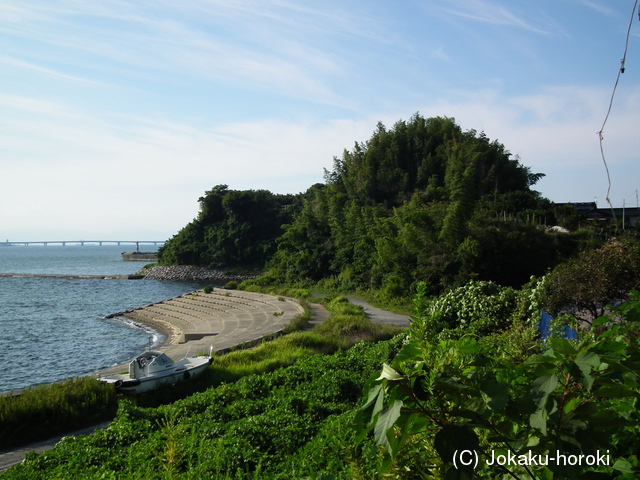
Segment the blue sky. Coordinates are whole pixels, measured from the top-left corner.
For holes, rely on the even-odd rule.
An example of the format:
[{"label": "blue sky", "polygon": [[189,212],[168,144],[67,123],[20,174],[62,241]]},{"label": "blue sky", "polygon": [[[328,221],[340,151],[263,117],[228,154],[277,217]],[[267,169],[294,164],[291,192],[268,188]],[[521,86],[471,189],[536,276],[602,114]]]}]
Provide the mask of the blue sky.
[{"label": "blue sky", "polygon": [[[0,0],[0,235],[0,240],[127,239],[168,239],[198,214],[198,197],[215,185],[226,184],[233,189],[266,189],[279,193],[298,193],[323,180],[323,168],[331,168],[334,156],[371,136],[378,120],[389,126],[414,114],[454,117],[463,130],[475,129],[500,142],[534,172],[547,174],[535,188],[555,202],[595,200],[605,208],[608,183],[598,141],[624,50],[635,0],[400,0],[309,1],[305,0],[191,0],[187,2],[115,0]],[[637,205],[640,110],[640,23],[635,11],[625,65],[603,135],[603,145],[612,180],[610,197],[614,206]]]}]

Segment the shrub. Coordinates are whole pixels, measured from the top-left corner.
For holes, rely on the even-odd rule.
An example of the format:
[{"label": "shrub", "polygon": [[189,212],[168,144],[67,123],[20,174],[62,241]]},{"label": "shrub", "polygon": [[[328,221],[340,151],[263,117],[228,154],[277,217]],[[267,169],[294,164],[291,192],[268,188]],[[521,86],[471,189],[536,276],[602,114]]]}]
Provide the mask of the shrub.
[{"label": "shrub", "polygon": [[429,302],[424,300],[425,286],[419,285],[419,291],[422,298],[416,303],[418,318],[414,334],[425,336],[437,335],[439,339],[452,338],[459,338],[468,334],[482,336],[503,331],[508,327],[510,318],[516,305],[517,293],[513,288],[500,286],[492,282],[472,281],[466,285],[452,290]]},{"label": "shrub", "polygon": [[579,319],[589,323],[604,314],[608,305],[615,300],[624,300],[630,290],[640,288],[640,244],[637,240],[613,238],[599,249],[583,252],[578,258],[557,266],[549,276],[549,283],[545,303],[546,308],[551,312],[563,311],[574,313]]}]

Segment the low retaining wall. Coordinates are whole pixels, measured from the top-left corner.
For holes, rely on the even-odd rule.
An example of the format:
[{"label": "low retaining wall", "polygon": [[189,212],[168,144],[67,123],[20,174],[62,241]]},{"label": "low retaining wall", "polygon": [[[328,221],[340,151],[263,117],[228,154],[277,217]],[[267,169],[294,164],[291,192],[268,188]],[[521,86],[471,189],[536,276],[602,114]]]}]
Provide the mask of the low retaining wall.
[{"label": "low retaining wall", "polygon": [[180,281],[208,281],[218,284],[223,284],[233,280],[239,282],[249,279],[257,278],[257,276],[227,274],[225,270],[212,270],[201,267],[183,266],[163,266],[155,265],[150,267],[142,269],[138,274],[145,275],[145,279],[157,280]]}]

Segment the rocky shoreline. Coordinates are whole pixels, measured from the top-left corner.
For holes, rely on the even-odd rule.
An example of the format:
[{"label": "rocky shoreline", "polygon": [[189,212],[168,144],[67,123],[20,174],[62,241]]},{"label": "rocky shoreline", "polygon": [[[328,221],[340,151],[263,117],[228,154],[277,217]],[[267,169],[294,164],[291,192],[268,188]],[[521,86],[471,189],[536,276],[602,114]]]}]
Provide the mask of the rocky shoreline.
[{"label": "rocky shoreline", "polygon": [[223,284],[231,281],[235,281],[239,282],[250,279],[257,278],[257,275],[240,275],[227,273],[225,270],[212,270],[201,267],[185,266],[169,266],[153,265],[153,266],[141,269],[136,275],[144,275],[144,279],[175,281],[208,281],[218,284]]}]

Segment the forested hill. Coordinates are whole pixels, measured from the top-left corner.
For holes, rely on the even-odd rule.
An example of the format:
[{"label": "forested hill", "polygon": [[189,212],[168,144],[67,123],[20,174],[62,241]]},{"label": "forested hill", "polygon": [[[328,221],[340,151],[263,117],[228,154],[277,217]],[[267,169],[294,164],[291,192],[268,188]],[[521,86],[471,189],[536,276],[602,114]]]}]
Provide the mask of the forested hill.
[{"label": "forested hill", "polygon": [[[399,121],[390,129],[379,123],[370,140],[359,143],[334,161],[333,171],[325,171],[325,183],[314,185],[304,195],[283,197],[261,191],[238,192],[216,187],[200,199],[200,216],[166,244],[161,253],[162,263],[186,263],[210,266],[239,265],[266,261],[271,280],[292,282],[308,279],[346,288],[369,287],[381,289],[390,296],[404,295],[415,281],[426,281],[433,293],[473,278],[495,281],[504,285],[521,285],[532,275],[544,273],[573,250],[570,237],[547,234],[539,224],[554,224],[552,203],[530,188],[544,175],[532,172],[509,153],[502,144],[472,130],[464,133],[452,118],[425,118],[417,114],[408,121]],[[243,198],[241,213],[230,198]]]},{"label": "forested hill", "polygon": [[229,190],[227,185],[218,185],[199,198],[200,210],[197,218],[188,224],[159,249],[159,261],[163,264],[194,265],[215,268],[231,266],[262,267],[275,251],[276,247],[275,239],[282,234],[282,225],[291,222],[296,211],[300,210],[300,196],[274,194],[266,190],[246,191]]}]

